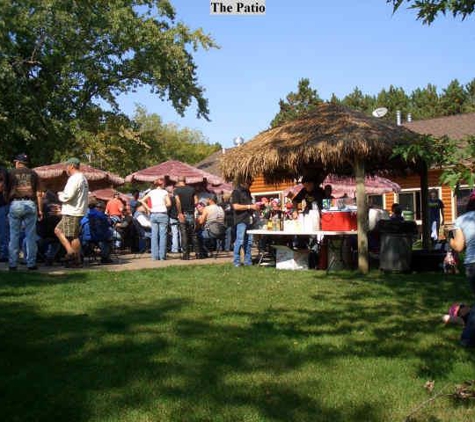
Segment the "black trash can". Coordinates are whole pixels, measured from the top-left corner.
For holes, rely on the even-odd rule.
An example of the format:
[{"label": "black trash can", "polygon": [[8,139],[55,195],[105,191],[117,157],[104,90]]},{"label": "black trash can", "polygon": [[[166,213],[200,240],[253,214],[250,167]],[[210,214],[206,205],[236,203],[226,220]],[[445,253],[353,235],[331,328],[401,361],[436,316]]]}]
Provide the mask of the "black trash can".
[{"label": "black trash can", "polygon": [[412,250],[412,246],[414,235],[417,234],[417,224],[413,221],[380,220],[377,225],[380,235],[380,252],[379,256],[380,262],[380,270],[391,272],[409,272],[411,268]]}]

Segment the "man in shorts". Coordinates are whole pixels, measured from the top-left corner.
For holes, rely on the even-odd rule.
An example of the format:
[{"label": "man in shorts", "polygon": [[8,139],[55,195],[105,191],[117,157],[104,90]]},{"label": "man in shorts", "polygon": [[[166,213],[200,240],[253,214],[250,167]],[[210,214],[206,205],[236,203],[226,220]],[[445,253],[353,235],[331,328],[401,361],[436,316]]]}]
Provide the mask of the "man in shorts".
[{"label": "man in shorts", "polygon": [[87,181],[80,169],[80,161],[76,158],[70,158],[66,163],[66,170],[69,177],[63,192],[59,192],[58,197],[62,204],[62,211],[61,209],[62,218],[55,229],[55,233],[61,243],[66,251],[66,264],[70,266],[79,266],[81,261],[80,256],[81,246],[79,236],[80,221],[87,212],[88,208],[88,194],[89,190]]}]

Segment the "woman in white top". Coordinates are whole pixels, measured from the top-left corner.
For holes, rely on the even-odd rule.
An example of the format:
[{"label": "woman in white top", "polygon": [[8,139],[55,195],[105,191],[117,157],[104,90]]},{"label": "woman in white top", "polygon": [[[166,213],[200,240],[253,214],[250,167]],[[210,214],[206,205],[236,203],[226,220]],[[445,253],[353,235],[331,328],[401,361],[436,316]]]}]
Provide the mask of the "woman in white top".
[{"label": "woman in white top", "polygon": [[[150,215],[151,229],[151,256],[152,260],[165,260],[166,256],[167,240],[167,234],[169,219],[167,209],[171,206],[171,202],[168,193],[164,188],[165,183],[164,178],[160,177],[154,183],[156,188],[148,192],[140,201]],[[149,205],[148,200],[150,200],[150,207]]]}]

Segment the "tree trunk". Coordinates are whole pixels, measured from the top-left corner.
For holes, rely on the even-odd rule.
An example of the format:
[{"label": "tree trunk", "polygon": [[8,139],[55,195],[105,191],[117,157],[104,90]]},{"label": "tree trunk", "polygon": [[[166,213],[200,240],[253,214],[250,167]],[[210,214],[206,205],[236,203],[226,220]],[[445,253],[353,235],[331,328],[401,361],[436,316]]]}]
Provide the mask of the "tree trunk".
[{"label": "tree trunk", "polygon": [[364,182],[365,178],[365,170],[364,163],[356,158],[354,170],[355,171],[356,187],[357,218],[357,231],[358,253],[358,268],[361,273],[366,274],[369,272],[368,249],[368,239],[367,235],[368,229],[368,212],[367,205]]}]

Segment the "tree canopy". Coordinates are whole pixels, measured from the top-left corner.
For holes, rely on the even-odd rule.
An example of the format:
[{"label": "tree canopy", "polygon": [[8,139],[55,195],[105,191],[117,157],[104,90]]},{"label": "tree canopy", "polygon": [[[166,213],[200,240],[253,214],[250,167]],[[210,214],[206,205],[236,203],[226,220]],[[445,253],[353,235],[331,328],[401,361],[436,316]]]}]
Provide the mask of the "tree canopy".
[{"label": "tree canopy", "polygon": [[181,116],[187,108],[196,103],[198,117],[208,118],[208,103],[198,82],[196,65],[191,54],[200,48],[208,49],[216,46],[213,40],[200,29],[190,30],[184,23],[176,22],[174,9],[168,0],[112,0],[108,1],[34,0],[0,2],[0,130],[0,160],[6,161],[21,150],[26,150],[34,160],[33,164],[47,163],[59,158],[65,151],[80,148],[79,140],[94,127],[102,125],[114,115],[116,120],[125,120],[118,111],[117,95],[135,91],[139,86],[148,86],[158,99],[169,101]]},{"label": "tree canopy", "polygon": [[146,108],[138,107],[132,119],[120,114],[108,113],[99,125],[76,131],[77,147],[69,151],[74,155],[81,157],[91,165],[117,173],[124,176],[140,169],[173,159],[192,164],[199,162],[221,148],[220,144],[209,144],[201,132],[187,128],[180,128],[176,124],[164,123],[159,115],[147,113]]},{"label": "tree canopy", "polygon": [[[439,90],[434,84],[429,84],[425,87],[416,89],[408,94],[403,88],[390,85],[388,89],[384,88],[375,95],[364,94],[358,86],[351,93],[340,99],[333,93],[329,101],[342,104],[370,115],[376,107],[386,107],[390,112],[383,118],[395,122],[397,109],[405,119],[410,113],[414,120],[424,119],[470,112],[475,112],[475,79],[464,85],[454,78],[446,87]],[[286,97],[286,101],[279,100],[279,111],[271,122],[271,127],[299,117],[311,111],[315,105],[322,101],[315,90],[310,86],[309,79],[301,78],[298,84],[298,91],[289,93]]]},{"label": "tree canopy", "polygon": [[418,18],[425,24],[431,24],[439,14],[445,14],[449,13],[453,15],[453,17],[460,17],[464,19],[473,13],[475,8],[475,0],[387,0],[387,3],[392,3],[394,12],[395,12],[402,6],[400,5],[409,3],[409,8],[414,9],[418,11]]},{"label": "tree canopy", "polygon": [[304,114],[309,112],[315,108],[318,104],[322,102],[321,98],[318,95],[317,91],[310,87],[310,80],[306,78],[302,78],[298,82],[297,92],[291,92],[287,95],[285,100],[279,100],[279,111],[271,122],[271,127],[274,127],[301,116]]}]

